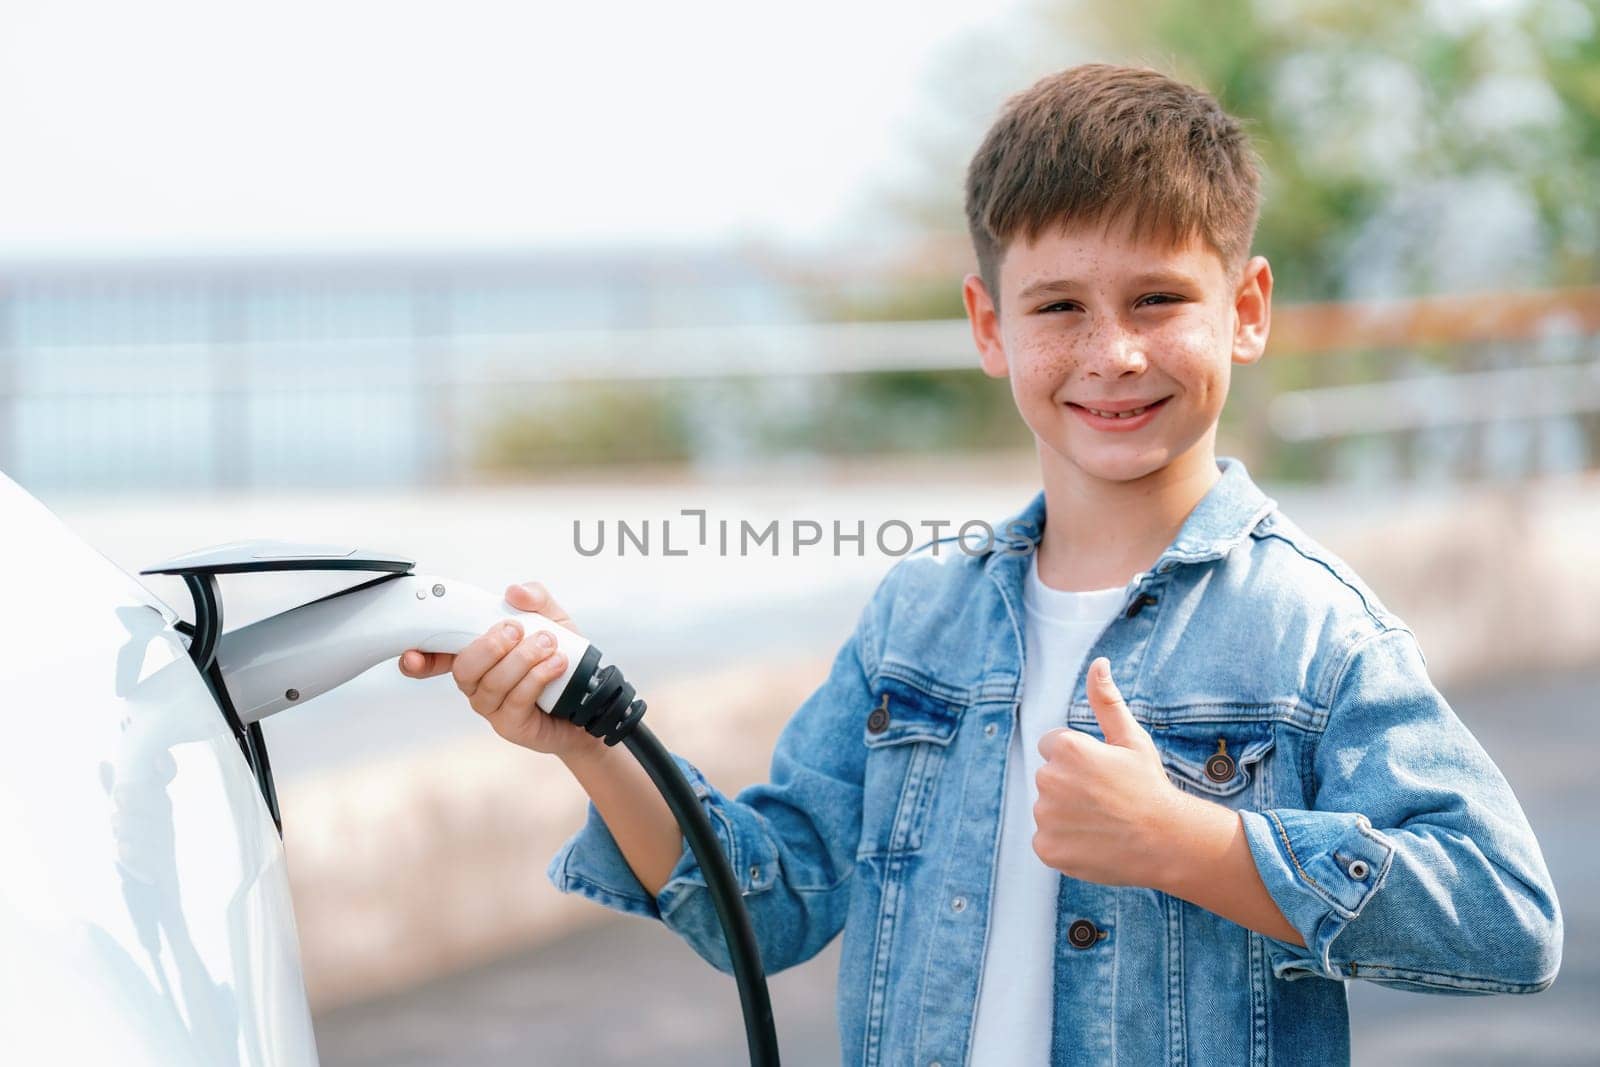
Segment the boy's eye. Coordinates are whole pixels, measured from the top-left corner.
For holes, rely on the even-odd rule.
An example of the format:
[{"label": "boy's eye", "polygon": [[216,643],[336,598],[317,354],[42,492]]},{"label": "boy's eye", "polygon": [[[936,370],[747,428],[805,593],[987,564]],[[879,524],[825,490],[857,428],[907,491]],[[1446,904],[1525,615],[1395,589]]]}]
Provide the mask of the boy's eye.
[{"label": "boy's eye", "polygon": [[[1181,303],[1185,301],[1185,297],[1169,293],[1155,293],[1142,296],[1136,302],[1135,307]],[[1037,308],[1037,313],[1050,313],[1068,311],[1083,310],[1078,302],[1069,300],[1053,301]]]}]

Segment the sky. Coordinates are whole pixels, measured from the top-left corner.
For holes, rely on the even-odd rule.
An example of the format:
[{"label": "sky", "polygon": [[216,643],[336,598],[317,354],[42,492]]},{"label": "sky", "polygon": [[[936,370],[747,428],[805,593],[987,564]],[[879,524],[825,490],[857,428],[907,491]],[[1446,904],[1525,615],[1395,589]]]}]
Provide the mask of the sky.
[{"label": "sky", "polygon": [[1018,0],[814,0],[804,5],[697,0],[672,3],[408,2],[401,0],[279,0],[271,4],[210,0],[0,0],[0,258],[98,254],[555,245],[583,243],[701,243],[730,240],[827,241],[859,225],[862,205],[906,152],[919,107],[951,46],[1010,17]]}]

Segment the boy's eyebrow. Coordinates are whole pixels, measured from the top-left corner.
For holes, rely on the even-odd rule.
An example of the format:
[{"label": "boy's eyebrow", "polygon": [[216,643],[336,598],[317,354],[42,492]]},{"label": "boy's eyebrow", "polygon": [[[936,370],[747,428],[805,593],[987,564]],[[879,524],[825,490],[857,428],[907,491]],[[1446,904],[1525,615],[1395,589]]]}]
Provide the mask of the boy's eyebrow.
[{"label": "boy's eyebrow", "polygon": [[[1129,284],[1136,287],[1153,286],[1168,286],[1176,288],[1198,288],[1200,283],[1190,275],[1175,269],[1157,269],[1138,274],[1129,280]],[[1019,295],[1020,300],[1030,300],[1043,295],[1065,292],[1081,288],[1083,284],[1076,279],[1066,278],[1039,280],[1024,288]]]},{"label": "boy's eyebrow", "polygon": [[1023,289],[1019,295],[1021,300],[1030,300],[1036,297],[1048,294],[1073,290],[1079,287],[1079,283],[1070,279],[1046,279],[1031,284]]}]

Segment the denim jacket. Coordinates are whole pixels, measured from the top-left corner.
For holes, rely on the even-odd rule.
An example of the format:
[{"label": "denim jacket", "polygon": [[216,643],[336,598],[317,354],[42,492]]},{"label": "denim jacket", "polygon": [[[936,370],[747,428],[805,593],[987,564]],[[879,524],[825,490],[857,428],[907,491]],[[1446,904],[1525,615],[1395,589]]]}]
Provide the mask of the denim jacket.
[{"label": "denim jacket", "polygon": [[[1554,981],[1562,946],[1562,916],[1540,848],[1507,781],[1430,681],[1416,637],[1344,563],[1286,519],[1236,459],[1222,458],[1222,475],[1154,565],[1129,582],[1124,607],[1097,638],[1085,662],[1104,654],[1133,714],[1150,732],[1177,787],[1238,811],[1264,885],[1307,947],[1272,939],[1153,888],[1107,886],[1061,876],[1057,910],[1052,1063],[1334,1063],[1349,1059],[1346,978],[1448,994],[1533,993]],[[770,973],[809,959],[843,930],[837,1002],[842,1058],[847,1065],[955,1065],[967,1062],[990,915],[1009,739],[1017,723],[1023,667],[1023,582],[1045,520],[1042,492],[980,552],[942,540],[899,562],[882,581],[824,681],[788,722],[772,758],[770,781],[727,798],[682,760],[732,861]],[[618,910],[660,918],[714,966],[729,970],[728,956],[701,872],[687,850],[658,897],[642,889],[591,805],[587,824],[550,862],[553,883]],[[1068,726],[1101,736],[1080,676],[1068,713]]]}]

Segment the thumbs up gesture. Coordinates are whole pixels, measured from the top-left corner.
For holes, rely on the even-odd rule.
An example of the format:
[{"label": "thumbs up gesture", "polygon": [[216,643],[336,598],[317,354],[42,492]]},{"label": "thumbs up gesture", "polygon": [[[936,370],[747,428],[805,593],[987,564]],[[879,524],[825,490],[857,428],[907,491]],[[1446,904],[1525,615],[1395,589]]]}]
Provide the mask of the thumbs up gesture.
[{"label": "thumbs up gesture", "polygon": [[1073,729],[1055,729],[1042,736],[1038,747],[1046,762],[1037,774],[1038,799],[1033,808],[1036,826],[1033,848],[1045,864],[1069,876],[1108,885],[1137,885],[1155,888],[1162,883],[1172,860],[1174,837],[1183,834],[1184,819],[1198,799],[1183,793],[1169,781],[1153,740],[1131,713],[1110,674],[1110,660],[1100,656],[1090,665],[1086,689],[1105,741]]}]

